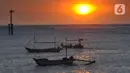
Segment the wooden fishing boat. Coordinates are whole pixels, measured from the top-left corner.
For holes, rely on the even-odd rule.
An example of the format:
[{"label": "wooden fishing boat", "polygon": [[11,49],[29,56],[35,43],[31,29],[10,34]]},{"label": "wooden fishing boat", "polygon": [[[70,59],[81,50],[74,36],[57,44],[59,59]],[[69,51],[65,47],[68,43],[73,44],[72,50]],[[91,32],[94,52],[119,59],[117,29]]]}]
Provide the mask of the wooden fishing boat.
[{"label": "wooden fishing boat", "polygon": [[95,63],[96,61],[95,60],[91,61],[81,60],[75,59],[71,56],[70,58],[66,58],[66,57],[62,59],[58,60],[50,60],[46,58],[43,58],[39,59],[33,58],[35,62],[36,62],[38,66],[45,66],[58,65],[73,65],[74,60],[75,61],[79,61],[88,62],[84,65],[89,65]]},{"label": "wooden fishing boat", "polygon": [[73,56],[72,56],[69,58],[67,58],[67,46],[66,48],[66,57],[62,59],[56,60],[50,60],[46,58],[43,58],[39,59],[33,58],[35,62],[36,62],[38,66],[42,66],[55,65],[63,65],[61,64],[68,65],[72,65],[74,60]]},{"label": "wooden fishing boat", "polygon": [[35,62],[36,62],[38,66],[44,66],[57,65],[63,65],[61,64],[68,65],[73,65],[73,62],[76,61],[83,61],[88,63],[84,65],[89,65],[95,63],[97,61],[93,60],[95,61],[88,61],[82,60],[74,59],[72,55],[70,58],[67,58],[67,46],[66,49],[66,57],[62,59],[54,60],[50,60],[46,58],[41,58],[39,59],[33,58]]},{"label": "wooden fishing boat", "polygon": [[[54,38],[54,43],[53,41],[51,42],[40,42],[36,41],[35,34],[34,32],[33,44],[34,42],[33,48],[27,47],[27,46],[31,41],[30,42],[26,44],[25,48],[28,52],[33,53],[47,52],[59,52],[64,48],[62,48],[58,46],[56,46],[57,41],[56,43],[55,40],[56,42],[56,38]],[[49,44],[50,43],[54,44],[54,47],[48,48],[39,49],[35,47],[36,42],[37,43],[41,44],[48,43]]]}]

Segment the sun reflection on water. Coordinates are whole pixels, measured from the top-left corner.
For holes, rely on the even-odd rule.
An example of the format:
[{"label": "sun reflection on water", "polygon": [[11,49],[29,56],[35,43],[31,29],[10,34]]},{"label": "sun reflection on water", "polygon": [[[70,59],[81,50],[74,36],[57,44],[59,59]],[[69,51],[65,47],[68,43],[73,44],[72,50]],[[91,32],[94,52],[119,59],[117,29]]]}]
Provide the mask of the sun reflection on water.
[{"label": "sun reflection on water", "polygon": [[84,70],[72,70],[72,73],[91,73],[87,71],[88,70],[82,69]]},{"label": "sun reflection on water", "polygon": [[90,59],[90,55],[85,53],[81,53],[79,54],[74,56],[75,59],[85,60],[89,60]]},{"label": "sun reflection on water", "polygon": [[[90,72],[84,69],[80,69],[80,70],[72,70],[72,72],[71,73],[90,73]],[[68,72],[57,72],[57,73],[68,73]],[[69,73],[70,73],[70,72]]]}]

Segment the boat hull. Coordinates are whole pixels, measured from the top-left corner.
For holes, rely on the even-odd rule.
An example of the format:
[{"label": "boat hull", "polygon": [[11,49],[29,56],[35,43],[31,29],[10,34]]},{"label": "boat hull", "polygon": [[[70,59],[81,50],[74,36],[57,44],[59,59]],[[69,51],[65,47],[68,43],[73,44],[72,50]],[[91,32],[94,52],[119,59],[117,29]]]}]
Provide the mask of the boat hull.
[{"label": "boat hull", "polygon": [[41,59],[37,59],[33,58],[35,62],[36,62],[38,66],[44,66],[57,65],[63,65],[61,64],[68,65],[72,65],[74,60],[70,59],[66,59],[58,60],[53,60]]},{"label": "boat hull", "polygon": [[59,52],[63,49],[61,48],[54,48],[42,49],[33,49],[26,47],[25,48],[26,50],[31,53],[35,53],[36,51],[36,53],[45,52]]}]

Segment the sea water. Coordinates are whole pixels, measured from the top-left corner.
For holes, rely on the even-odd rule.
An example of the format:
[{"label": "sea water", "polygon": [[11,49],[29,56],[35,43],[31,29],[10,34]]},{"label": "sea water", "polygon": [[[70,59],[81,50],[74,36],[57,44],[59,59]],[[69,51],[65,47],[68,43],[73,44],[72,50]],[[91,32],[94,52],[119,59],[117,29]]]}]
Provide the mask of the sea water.
[{"label": "sea water", "polygon": [[[130,44],[129,46],[130,40],[130,25],[110,25],[106,26],[102,25],[98,26],[99,25],[93,26],[84,26],[84,25],[79,27],[75,26],[60,26],[56,25],[44,26],[33,26],[29,25],[31,26],[15,26],[14,29],[14,35],[8,35],[8,31],[7,26],[1,26],[0,29],[0,73],[129,73],[130,71],[130,62],[129,64],[130,58]],[[62,52],[56,53],[36,53],[32,54],[27,52],[24,47],[26,46],[38,48],[47,48],[52,47],[55,45],[53,43],[47,44],[48,43],[35,44],[33,43],[34,37],[34,33],[35,35],[35,40],[41,42],[45,41],[45,42],[49,41],[50,42],[54,41],[54,37],[56,37],[56,41],[59,42],[65,42],[65,38],[72,40],[77,40],[78,38],[82,38],[86,40],[82,43],[87,47],[91,47],[93,49],[68,49],[68,56],[72,56],[72,54],[75,58],[91,60],[95,60],[97,62],[96,63],[89,65],[83,65],[86,63],[82,62],[73,62],[77,65],[73,66],[59,65],[55,66],[51,66],[41,67],[37,66],[37,65],[33,59],[34,57],[37,58],[62,59],[61,58],[65,57],[65,50],[60,51]],[[73,41],[73,42],[70,41],[69,43],[77,43],[77,41]],[[60,43],[55,44],[59,46]]]}]

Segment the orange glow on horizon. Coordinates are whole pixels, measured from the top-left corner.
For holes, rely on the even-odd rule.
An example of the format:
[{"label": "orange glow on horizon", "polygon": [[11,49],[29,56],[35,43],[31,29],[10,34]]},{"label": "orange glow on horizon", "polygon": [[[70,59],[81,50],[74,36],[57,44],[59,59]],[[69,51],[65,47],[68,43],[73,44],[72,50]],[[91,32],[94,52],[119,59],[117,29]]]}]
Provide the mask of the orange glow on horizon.
[{"label": "orange glow on horizon", "polygon": [[[96,23],[100,24],[100,20],[103,22],[103,20],[106,20],[101,16],[105,16],[109,14],[112,8],[109,8],[112,6],[102,4],[98,4],[97,2],[97,4],[93,2],[60,2],[62,3],[58,3],[54,5],[52,5],[53,13],[52,11],[53,17],[54,22],[62,23],[71,24],[87,24],[85,23],[90,24],[94,24],[92,23],[96,24]],[[97,20],[98,18],[99,20]]]}]

